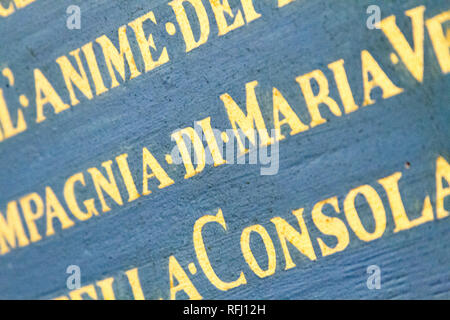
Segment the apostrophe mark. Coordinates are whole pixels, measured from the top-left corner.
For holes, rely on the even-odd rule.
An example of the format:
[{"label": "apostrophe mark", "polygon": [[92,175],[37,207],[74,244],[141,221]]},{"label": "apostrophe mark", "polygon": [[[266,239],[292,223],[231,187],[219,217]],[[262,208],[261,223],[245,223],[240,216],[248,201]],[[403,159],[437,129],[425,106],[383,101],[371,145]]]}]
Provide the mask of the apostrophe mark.
[{"label": "apostrophe mark", "polygon": [[14,76],[12,72],[9,68],[6,68],[2,70],[2,75],[8,79],[9,83],[10,86],[14,86],[15,81]]}]

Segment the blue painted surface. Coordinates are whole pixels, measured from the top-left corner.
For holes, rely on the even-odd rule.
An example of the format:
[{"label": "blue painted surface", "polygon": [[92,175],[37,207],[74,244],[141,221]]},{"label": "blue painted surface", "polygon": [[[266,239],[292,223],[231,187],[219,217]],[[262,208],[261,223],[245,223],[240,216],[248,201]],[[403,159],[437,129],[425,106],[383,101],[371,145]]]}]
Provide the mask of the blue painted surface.
[{"label": "blue painted surface", "polygon": [[[153,9],[159,22],[155,32],[160,47],[168,46],[171,62],[88,101],[78,93],[81,103],[57,115],[47,112],[48,119],[39,125],[30,120],[28,131],[0,143],[0,211],[4,212],[7,202],[34,191],[44,194],[45,186],[50,185],[61,200],[65,180],[71,175],[127,152],[137,182],[141,177],[141,149],[147,146],[175,181],[174,185],[122,206],[111,204],[112,210],[66,230],[57,229],[56,235],[0,256],[0,299],[52,298],[66,293],[67,265],[80,265],[83,285],[114,275],[116,298],[132,298],[123,271],[138,267],[143,290],[147,299],[169,298],[168,257],[174,255],[183,267],[196,260],[192,242],[192,228],[197,219],[222,209],[229,231],[211,225],[205,228],[204,239],[211,249],[208,253],[217,273],[225,280],[235,280],[241,269],[246,274],[248,284],[226,292],[218,291],[201,272],[190,278],[204,298],[213,299],[420,298],[450,298],[450,219],[437,220],[394,235],[392,216],[385,194],[376,180],[398,171],[404,173],[400,185],[407,213],[419,216],[425,196],[429,194],[435,207],[435,163],[439,154],[450,161],[450,78],[440,71],[429,37],[425,36],[425,67],[423,84],[416,82],[401,64],[394,67],[388,58],[392,48],[380,31],[366,29],[366,8],[374,1],[297,1],[283,8],[276,8],[275,1],[255,1],[255,7],[263,17],[222,37],[217,37],[217,28],[213,22],[209,42],[186,55],[179,31],[172,39],[164,32],[164,23],[175,19],[166,1],[55,1],[39,0],[33,4],[0,21],[0,67],[11,67],[16,78],[16,85],[5,92],[6,98],[23,93],[34,98],[33,68],[40,68],[48,77],[65,102],[70,100],[55,59],[104,34],[115,40],[118,27]],[[280,143],[280,170],[276,176],[260,176],[260,166],[245,165],[210,167],[191,179],[185,180],[183,166],[168,166],[163,158],[174,146],[169,134],[211,115],[214,127],[226,129],[231,126],[219,96],[227,91],[242,106],[245,102],[245,83],[258,79],[258,99],[265,118],[272,120],[272,87],[279,88],[301,118],[309,120],[305,102],[295,78],[315,69],[324,70],[331,84],[332,74],[325,70],[328,63],[343,58],[357,104],[362,105],[363,90],[361,78],[360,51],[368,49],[394,82],[406,90],[400,95],[383,101],[375,91],[376,103],[338,119],[325,109],[326,124],[288,138]],[[340,208],[348,190],[368,183],[378,191],[386,208],[388,229],[380,239],[366,244],[350,232],[350,245],[345,251],[311,262],[291,247],[291,254],[298,267],[284,272],[284,258],[271,218],[279,215],[296,227],[292,210],[303,207],[315,250],[320,251],[315,238],[320,235],[311,218],[311,208],[320,200],[338,195]],[[261,280],[251,272],[242,256],[239,242],[242,229],[253,224],[262,224],[272,237],[277,254],[277,272]],[[424,4],[427,18],[449,9],[448,0],[418,1],[379,1],[383,16],[396,14],[400,27],[410,35],[410,21],[403,16],[405,10]],[[82,14],[82,30],[67,30],[65,9],[71,4],[80,5]],[[368,290],[366,267],[374,264],[380,266],[382,273],[382,290]],[[251,244],[255,255],[264,262],[265,252],[261,240]],[[370,216],[369,207],[361,205],[360,216]],[[330,96],[339,97],[335,86],[330,86]],[[27,110],[27,118],[34,119],[34,110]],[[142,69],[142,58],[136,53],[137,64]],[[92,188],[79,197],[94,195]],[[121,193],[126,202],[126,189],[121,185]],[[133,41],[132,50],[139,50]]]}]

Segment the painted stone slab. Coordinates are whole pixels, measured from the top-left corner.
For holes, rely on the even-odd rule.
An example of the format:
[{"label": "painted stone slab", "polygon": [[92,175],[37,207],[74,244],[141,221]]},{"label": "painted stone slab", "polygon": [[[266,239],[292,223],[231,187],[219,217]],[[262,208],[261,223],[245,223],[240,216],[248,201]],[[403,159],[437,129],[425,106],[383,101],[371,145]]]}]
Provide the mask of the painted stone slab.
[{"label": "painted stone slab", "polygon": [[1,0],[0,15],[0,299],[381,299],[450,298],[450,77],[450,12],[447,0],[360,1],[248,0],[155,0],[151,1]]}]

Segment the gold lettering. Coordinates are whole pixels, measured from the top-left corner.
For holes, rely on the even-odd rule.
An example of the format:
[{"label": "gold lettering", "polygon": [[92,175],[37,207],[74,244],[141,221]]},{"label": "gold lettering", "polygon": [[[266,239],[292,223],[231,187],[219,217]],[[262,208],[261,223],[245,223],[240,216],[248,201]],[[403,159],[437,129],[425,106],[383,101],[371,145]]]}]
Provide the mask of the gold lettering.
[{"label": "gold lettering", "polygon": [[278,0],[278,7],[282,7],[295,1],[296,0]]},{"label": "gold lettering", "polygon": [[137,68],[131,48],[127,37],[126,30],[126,26],[121,26],[118,30],[119,45],[120,53],[105,34],[95,40],[99,43],[102,49],[108,70],[112,81],[111,86],[113,88],[119,86],[114,70],[116,70],[125,82],[125,59],[127,60],[131,75],[130,74],[130,79],[137,78],[141,73]]},{"label": "gold lettering", "polygon": [[15,9],[13,4],[12,1],[6,9],[0,2],[0,16],[5,17],[6,17],[14,13]]},{"label": "gold lettering", "polygon": [[344,66],[344,59],[339,60],[334,62],[328,65],[328,68],[333,71],[334,76],[335,80],[344,109],[345,113],[348,114],[355,111],[359,108],[356,104],[349,84],[346,72]]},{"label": "gold lettering", "polygon": [[[19,200],[28,230],[30,239],[31,242],[35,242],[41,240],[42,238],[38,231],[36,224],[36,220],[42,218],[44,211],[44,205],[42,200],[40,196],[36,193],[32,193],[23,197]],[[35,203],[34,204],[35,209],[34,211],[32,207],[31,202]]]},{"label": "gold lettering", "polygon": [[107,212],[111,210],[104,199],[103,190],[119,205],[124,205],[118,188],[111,168],[112,162],[111,160],[102,163],[102,165],[106,170],[108,177],[108,179],[105,178],[100,171],[96,168],[91,168],[87,170],[91,175],[96,190],[100,201],[102,205],[103,212]]},{"label": "gold lettering", "polygon": [[45,104],[50,103],[53,108],[55,113],[57,114],[69,108],[70,106],[62,101],[60,97],[53,87],[39,69],[34,69],[35,88],[36,94],[36,122],[39,123],[45,120],[46,118],[44,115],[43,108]]},{"label": "gold lettering", "polygon": [[[450,196],[450,165],[444,158],[440,156],[437,160],[436,165],[436,215],[438,219],[442,219],[450,215],[450,211],[445,209],[444,202],[445,197]],[[444,187],[442,180],[445,179],[446,182],[448,187]]]},{"label": "gold lettering", "polygon": [[211,126],[211,117],[209,117],[197,122],[200,126],[201,127],[203,132],[214,162],[214,166],[216,167],[226,163],[222,156],[222,152],[219,148],[216,140],[214,134],[213,130]]},{"label": "gold lettering", "polygon": [[[186,46],[186,53],[198,47],[207,42],[209,35],[210,31],[210,27],[209,20],[206,10],[203,5],[202,0],[175,0],[168,3],[172,8],[174,12],[181,31],[183,36],[184,41]],[[184,6],[185,1],[192,5],[196,13],[197,18],[200,26],[200,37],[196,41],[187,15]]]},{"label": "gold lettering", "polygon": [[83,300],[83,295],[86,294],[92,299],[95,300],[99,299],[98,298],[96,290],[93,284],[85,286],[75,290],[72,290],[69,294],[70,298],[73,300]]},{"label": "gold lettering", "polygon": [[411,17],[414,46],[414,51],[411,47],[403,34],[396,24],[396,17],[393,15],[382,20],[380,24],[381,29],[386,36],[409,71],[417,81],[422,82],[423,80],[424,64],[424,16],[425,6],[420,6],[404,12],[406,16]]},{"label": "gold lettering", "polygon": [[156,47],[152,33],[147,38],[144,32],[143,25],[145,21],[149,20],[155,24],[157,24],[156,19],[154,13],[151,11],[146,14],[129,23],[135,34],[145,66],[145,71],[147,72],[161,65],[166,63],[170,60],[167,51],[166,47],[164,47],[159,58],[155,61],[149,48],[150,47],[156,51]]},{"label": "gold lettering", "polygon": [[[312,128],[326,122],[326,119],[323,118],[320,113],[319,106],[320,104],[324,104],[328,106],[329,110],[336,116],[341,116],[342,113],[338,105],[329,95],[329,90],[328,81],[322,71],[318,70],[315,70],[307,74],[297,77],[296,80],[299,84],[303,93],[309,113],[310,113],[311,119],[310,127]],[[317,95],[314,94],[312,87],[311,80],[314,79],[318,85],[319,91]]]},{"label": "gold lettering", "polygon": [[287,246],[287,241],[296,247],[302,254],[306,256],[311,260],[316,260],[316,256],[310,238],[306,225],[304,221],[303,216],[304,209],[302,208],[292,212],[297,219],[300,229],[300,233],[293,228],[293,227],[280,217],[276,217],[270,220],[275,225],[280,242],[282,247],[286,262],[285,270],[291,269],[297,265],[292,261],[290,253]]},{"label": "gold lettering", "polygon": [[317,227],[323,234],[330,235],[336,237],[337,241],[336,245],[332,248],[325,244],[325,243],[321,238],[317,238],[323,256],[327,256],[342,251],[346,249],[349,243],[349,234],[346,226],[342,220],[336,217],[330,217],[324,214],[323,213],[323,207],[327,204],[333,207],[333,208],[338,214],[340,211],[337,197],[333,197],[316,203],[312,211],[312,218],[314,222]]},{"label": "gold lettering", "polygon": [[9,252],[10,248],[16,248],[17,244],[21,247],[29,245],[29,241],[25,233],[24,229],[19,213],[18,206],[16,201],[12,201],[7,204],[6,215],[6,220],[0,212],[0,254],[5,254]]},{"label": "gold lettering", "polygon": [[132,290],[133,295],[135,300],[145,300],[145,298],[142,289],[137,268],[135,268],[125,272]]},{"label": "gold lettering", "polygon": [[103,93],[108,91],[109,90],[105,87],[103,79],[101,75],[96,57],[93,48],[93,43],[89,42],[82,47],[82,50],[84,54],[96,89],[96,94],[97,96]]},{"label": "gold lettering", "polygon": [[[215,16],[219,32],[218,35],[220,36],[225,34],[246,24],[245,23],[241,11],[237,9],[236,17],[233,13],[230,7],[228,0],[209,0]],[[225,13],[231,17],[231,18],[235,17],[231,25],[228,25],[225,15]]]},{"label": "gold lettering", "polygon": [[83,65],[79,56],[80,49],[77,49],[69,53],[75,58],[77,63],[80,73],[77,72],[69,60],[66,56],[62,56],[56,59],[56,61],[59,65],[64,78],[64,80],[70,96],[72,106],[78,105],[79,101],[75,94],[72,83],[90,100],[93,96],[89,82],[85,71]]},{"label": "gold lettering", "polygon": [[22,8],[30,4],[31,3],[32,3],[36,0],[14,0],[14,2],[17,8],[21,9]]},{"label": "gold lettering", "polygon": [[77,219],[81,221],[85,221],[89,219],[94,215],[98,215],[99,214],[95,206],[95,200],[92,198],[84,201],[83,203],[87,211],[83,212],[79,207],[76,200],[74,188],[76,182],[80,182],[84,186],[86,186],[83,173],[77,173],[69,178],[66,182],[64,188],[64,197],[67,205],[71,212]]},{"label": "gold lettering", "polygon": [[261,14],[257,13],[254,7],[253,0],[241,0],[241,2],[243,9],[246,21],[249,23],[261,17]]},{"label": "gold lettering", "polygon": [[[144,147],[142,155],[143,159],[143,189],[142,194],[147,195],[151,193],[148,187],[148,180],[154,177],[158,179],[161,184],[157,188],[162,189],[171,185],[175,182],[172,180],[154,157],[147,148]],[[148,168],[150,168],[152,173],[148,173]]]},{"label": "gold lettering", "polygon": [[208,223],[212,223],[212,222],[220,224],[225,231],[227,230],[226,224],[221,209],[219,209],[217,215],[206,215],[200,218],[195,222],[193,236],[193,240],[194,246],[198,261],[205,275],[213,285],[219,289],[219,290],[226,291],[244,284],[246,284],[246,279],[243,272],[241,272],[238,279],[234,281],[230,282],[226,282],[220,279],[215,272],[212,267],[206,251],[205,245],[203,240],[202,231],[203,227]]},{"label": "gold lettering", "polygon": [[[201,139],[196,131],[190,127],[185,128],[175,132],[171,135],[172,139],[176,142],[186,170],[185,179],[190,178],[203,171],[206,161],[206,156],[204,147]],[[197,166],[198,167],[194,168],[191,157],[191,148],[188,149],[182,135],[186,135],[190,140],[195,152],[196,158]]]},{"label": "gold lettering", "polygon": [[129,196],[128,202],[132,202],[140,197],[140,195],[137,190],[136,186],[134,182],[133,177],[130,171],[127,158],[129,154],[123,154],[115,158],[118,165],[119,169],[125,185]]},{"label": "gold lettering", "polygon": [[443,23],[450,20],[450,11],[447,11],[427,20],[426,23],[427,27],[436,56],[441,69],[444,74],[449,73],[450,71],[450,54],[449,50],[450,44],[450,35],[448,26],[444,35]]},{"label": "gold lettering", "polygon": [[[371,105],[376,102],[371,99],[371,94],[372,90],[376,87],[380,87],[383,92],[383,99],[389,98],[399,94],[403,92],[403,89],[395,86],[384,72],[376,61],[372,56],[366,49],[361,52],[362,68],[363,81],[364,93],[364,101],[363,106]],[[372,77],[372,80],[369,81],[369,73]]]},{"label": "gold lettering", "polygon": [[61,229],[66,229],[72,227],[75,223],[68,217],[66,212],[57,198],[53,191],[50,187],[46,187],[46,209],[47,227],[46,236],[49,236],[55,234],[53,226],[53,218],[57,218],[61,224]]},{"label": "gold lettering", "polygon": [[[290,106],[279,90],[277,88],[273,88],[273,110],[274,126],[276,137],[274,138],[278,141],[285,139],[285,136],[281,134],[281,126],[287,124],[291,129],[290,136],[294,135],[309,129],[309,127],[301,122],[299,118]],[[280,121],[280,112],[284,117],[284,119]]]},{"label": "gold lettering", "polygon": [[396,226],[394,230],[394,233],[404,230],[407,230],[419,225],[434,220],[433,211],[425,210],[422,212],[422,216],[411,221],[408,217],[404,207],[403,203],[399,189],[398,182],[402,176],[401,172],[397,172],[392,175],[377,181],[382,185],[386,192],[393,216],[394,221]]},{"label": "gold lettering", "polygon": [[[187,275],[178,262],[174,256],[169,257],[169,265],[170,287],[170,300],[176,300],[176,294],[180,291],[184,291],[188,295],[191,300],[200,300],[203,298],[192,283]],[[178,286],[174,286],[174,282],[175,278],[178,282]]]},{"label": "gold lettering", "polygon": [[[263,278],[274,274],[276,269],[276,254],[274,246],[272,241],[267,231],[263,226],[259,225],[254,225],[244,229],[241,236],[241,249],[245,260],[252,270],[258,277]],[[267,270],[263,270],[259,265],[252,252],[250,246],[250,237],[253,231],[254,232],[258,233],[262,239],[267,253],[268,259],[268,263]]]},{"label": "gold lettering", "polygon": [[257,131],[261,140],[261,146],[266,146],[271,144],[274,142],[274,138],[270,138],[264,122],[258,102],[256,97],[255,88],[258,84],[258,81],[253,81],[246,84],[246,105],[247,117],[244,113],[234,101],[230,95],[226,93],[220,96],[221,99],[227,111],[230,122],[231,123],[240,149],[241,155],[248,152],[244,144],[241,140],[237,125],[240,127],[245,135],[254,146],[256,143],[256,134],[254,129],[256,124]]},{"label": "gold lettering", "polygon": [[[347,220],[350,226],[358,238],[367,242],[381,237],[386,229],[386,213],[382,202],[376,191],[370,185],[364,185],[350,191],[344,201],[344,209]],[[361,221],[355,207],[355,201],[358,194],[363,195],[370,206],[375,222],[375,230],[371,233],[366,230]]]},{"label": "gold lettering", "polygon": [[3,135],[0,130],[0,140],[7,139],[24,131],[27,129],[27,126],[22,110],[18,109],[17,112],[17,124],[15,127],[12,121],[8,108],[7,104],[4,98],[2,89],[0,89],[0,123],[3,130]]},{"label": "gold lettering", "polygon": [[99,281],[97,281],[96,284],[99,288],[100,287],[103,297],[104,300],[115,300],[115,296],[114,291],[112,287],[114,280],[114,278],[112,277]]}]

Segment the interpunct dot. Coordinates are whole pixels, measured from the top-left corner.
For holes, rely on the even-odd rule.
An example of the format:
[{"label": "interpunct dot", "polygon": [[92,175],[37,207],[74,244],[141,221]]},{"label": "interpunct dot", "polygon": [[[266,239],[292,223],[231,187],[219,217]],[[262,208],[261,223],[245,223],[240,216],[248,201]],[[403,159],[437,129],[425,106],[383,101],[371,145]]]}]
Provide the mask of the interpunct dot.
[{"label": "interpunct dot", "polygon": [[176,29],[174,24],[170,22],[167,22],[165,26],[166,28],[167,33],[170,35],[174,35],[176,33]]},{"label": "interpunct dot", "polygon": [[20,104],[24,107],[27,107],[29,105],[29,101],[27,97],[26,96],[22,94],[21,96],[20,94],[19,100]]},{"label": "interpunct dot", "polygon": [[229,138],[226,132],[222,132],[221,135],[222,139],[226,144],[229,140]]},{"label": "interpunct dot", "polygon": [[194,263],[190,263],[188,266],[188,268],[191,273],[191,274],[195,275],[197,273],[197,269]]},{"label": "interpunct dot", "polygon": [[397,64],[399,62],[399,58],[398,57],[395,53],[391,53],[390,57],[391,61],[393,64]]},{"label": "interpunct dot", "polygon": [[166,154],[165,159],[168,164],[172,164],[173,162],[173,160],[171,156],[172,155]]}]

